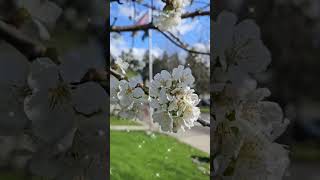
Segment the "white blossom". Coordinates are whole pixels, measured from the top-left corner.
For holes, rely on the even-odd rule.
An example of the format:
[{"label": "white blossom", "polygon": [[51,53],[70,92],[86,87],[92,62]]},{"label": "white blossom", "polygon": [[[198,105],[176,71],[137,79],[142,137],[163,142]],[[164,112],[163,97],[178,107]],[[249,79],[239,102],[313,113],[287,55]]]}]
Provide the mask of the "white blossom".
[{"label": "white blossom", "polygon": [[120,81],[116,78],[113,76],[111,76],[110,79],[110,101],[111,103],[115,103],[119,101],[118,100],[117,93],[120,91],[119,86]]},{"label": "white blossom", "polygon": [[125,80],[118,81],[115,77],[111,76],[111,85],[110,90],[111,100],[110,102],[114,105],[116,105],[116,109],[112,109],[114,110],[118,110],[117,114],[125,118],[136,119],[141,119],[143,115],[142,110],[146,107],[144,107],[146,103],[148,100],[147,96],[142,88],[137,86],[142,83],[139,80],[132,78],[129,81]]},{"label": "white blossom", "polygon": [[[74,67],[71,69],[67,69],[66,66],[57,66],[48,58],[38,58],[31,64],[31,71],[28,78],[28,83],[33,93],[24,99],[24,110],[28,118],[32,121],[32,125],[35,135],[46,141],[52,142],[69,132],[73,127],[75,121],[80,114],[91,116],[93,114],[105,110],[107,95],[104,89],[96,83],[92,82],[88,82],[72,87],[68,77],[69,73],[78,67]],[[68,70],[68,73],[63,73],[64,70]]]},{"label": "white blossom", "polygon": [[182,20],[182,18],[181,17],[185,7],[189,5],[191,1],[189,0],[170,0],[172,1],[168,1],[167,4],[163,10],[160,14],[156,15],[154,19],[154,25],[163,31],[167,31],[171,30],[181,24]]},{"label": "white blossom", "polygon": [[282,179],[287,169],[289,163],[288,152],[283,146],[273,142],[277,138],[284,132],[289,122],[283,115],[281,107],[276,103],[263,100],[270,95],[270,91],[265,88],[258,88],[258,82],[253,78],[255,74],[265,71],[271,60],[270,54],[260,39],[260,31],[257,25],[250,20],[245,20],[238,23],[237,18],[234,14],[226,12],[222,12],[214,23],[216,28],[214,32],[215,39],[213,51],[213,87],[212,91],[214,95],[212,110],[215,116],[211,124],[214,127],[213,132],[214,135],[211,147],[216,155],[214,159],[213,176],[218,179],[245,180],[273,179],[278,180]]},{"label": "white blossom", "polygon": [[177,10],[177,9],[181,9],[190,4],[190,0],[173,0],[172,2],[173,8]]},{"label": "white blossom", "polygon": [[120,105],[124,107],[128,107],[132,105],[132,103],[137,102],[141,102],[141,101],[144,96],[145,95],[143,90],[139,87],[135,87],[137,84],[131,82],[125,81],[127,80],[123,80],[119,82],[119,91],[117,94],[117,95],[119,99]]},{"label": "white blossom", "polygon": [[171,30],[173,28],[181,24],[182,20],[181,17],[182,13],[180,11],[176,12],[172,11],[174,12],[161,12],[159,15],[155,16],[154,23],[154,25],[160,29],[160,30],[165,31]]},{"label": "white blossom", "polygon": [[154,121],[159,123],[162,130],[165,131],[175,131],[179,128],[187,127],[190,128],[194,126],[194,122],[199,118],[200,114],[200,110],[197,106],[199,102],[198,95],[194,93],[194,90],[190,87],[194,81],[194,77],[193,77],[189,68],[184,68],[183,66],[179,66],[176,68],[174,68],[172,74],[165,70],[162,71],[154,76],[154,80],[151,82],[150,99],[150,104],[152,108],[155,108],[155,112],[153,117]]}]

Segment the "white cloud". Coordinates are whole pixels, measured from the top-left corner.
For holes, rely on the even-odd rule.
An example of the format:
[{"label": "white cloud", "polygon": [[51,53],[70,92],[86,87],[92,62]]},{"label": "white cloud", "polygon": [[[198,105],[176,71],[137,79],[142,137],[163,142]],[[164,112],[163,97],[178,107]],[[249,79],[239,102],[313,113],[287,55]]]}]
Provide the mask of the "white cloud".
[{"label": "white cloud", "polygon": [[152,55],[157,58],[163,57],[162,56],[164,52],[163,49],[162,49],[158,47],[154,47],[152,50]]},{"label": "white cloud", "polygon": [[129,17],[134,18],[134,15],[136,21],[140,19],[146,12],[148,12],[147,10],[139,12],[140,11],[136,12],[138,11],[135,12],[133,6],[127,5],[122,5],[120,6],[119,7],[118,12],[120,16],[127,17],[127,18]]},{"label": "white cloud", "polygon": [[[138,60],[142,60],[145,54],[148,49],[144,48],[131,48],[132,52],[133,52],[133,56]],[[153,57],[158,58],[162,56],[163,52],[163,50],[158,47],[154,47],[151,52],[152,52]],[[122,49],[126,52],[127,52],[131,49],[129,48],[125,48],[127,49]]]},{"label": "white cloud", "polygon": [[[131,49],[133,53],[134,58],[138,60],[142,60],[145,53],[148,49],[146,48],[139,48],[133,47],[133,48],[128,45],[127,41],[124,40],[122,36],[115,38],[111,36],[110,51],[113,56],[117,57],[123,52],[129,52]],[[157,58],[161,57],[164,51],[161,48],[157,47],[153,47],[152,49],[152,53],[155,58]]]},{"label": "white cloud", "polygon": [[196,50],[204,52],[210,52],[210,42],[208,43],[204,44],[206,43],[195,43],[193,46]]},{"label": "white cloud", "polygon": [[127,47],[127,45],[122,36],[112,37],[111,35],[110,48],[110,53],[114,56],[119,56],[121,53],[122,49]]},{"label": "white cloud", "polygon": [[119,9],[118,11],[121,16],[129,17],[133,17],[134,15],[134,8],[132,6],[126,5],[121,5],[120,7],[119,5]]},{"label": "white cloud", "polygon": [[[210,52],[210,42],[206,43],[196,43],[192,46],[197,50],[203,52]],[[199,56],[202,60],[202,61],[205,65],[209,67],[210,65],[210,56],[206,55],[199,55]]]},{"label": "white cloud", "polygon": [[179,59],[182,64],[185,64],[186,63],[186,59],[188,55],[188,53],[187,52],[182,50],[183,51],[179,51],[178,54]]},{"label": "white cloud", "polygon": [[[146,49],[142,48],[133,48],[131,49],[132,51],[133,55],[135,59],[140,60],[142,60],[144,55],[146,51]],[[129,48],[127,49],[123,50],[126,52],[128,52],[130,50]]]}]

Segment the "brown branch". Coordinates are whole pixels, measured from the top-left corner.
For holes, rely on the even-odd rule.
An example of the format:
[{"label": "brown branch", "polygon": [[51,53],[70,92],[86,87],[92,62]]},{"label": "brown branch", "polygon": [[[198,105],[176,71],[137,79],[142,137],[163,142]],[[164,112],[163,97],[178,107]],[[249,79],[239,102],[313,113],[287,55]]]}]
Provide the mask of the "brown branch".
[{"label": "brown branch", "polygon": [[[111,26],[110,29],[111,32],[119,32],[117,33],[124,32],[129,32],[142,31],[146,31],[150,29],[154,29],[158,31],[163,35],[170,41],[177,46],[186,51],[190,53],[197,54],[210,55],[210,53],[206,52],[202,52],[191,49],[188,48],[186,44],[183,43],[180,39],[169,32],[167,33],[170,33],[170,36],[156,27],[151,23],[147,23],[149,24],[138,25],[120,26]],[[186,13],[181,16],[183,18],[193,18],[199,16],[206,16],[210,15],[210,11],[205,11],[197,10],[197,11]]]},{"label": "brown branch", "polygon": [[150,29],[156,29],[156,27],[151,23],[148,24],[138,25],[121,26],[111,26],[110,31],[113,32],[119,32],[117,33],[123,32],[140,31],[146,31]]},{"label": "brown branch", "polygon": [[57,52],[56,48],[53,48],[47,47],[40,42],[33,39],[26,35],[18,29],[15,27],[0,20],[0,39],[2,39],[10,43],[11,44],[22,53],[31,61],[39,57],[47,57],[51,58],[51,60],[57,64],[59,64],[60,63]]},{"label": "brown branch", "polygon": [[177,40],[174,40],[168,35],[164,32],[158,29],[157,29],[158,31],[174,44],[184,50],[190,53],[197,54],[207,55],[210,56],[210,53],[208,52],[202,52],[191,49],[189,49],[186,45],[182,43],[180,39],[173,35],[173,38]]},{"label": "brown branch", "polygon": [[198,11],[190,12],[189,12],[182,14],[181,18],[183,19],[186,18],[192,18],[200,16],[210,16],[210,11],[206,11],[196,10]]},{"label": "brown branch", "polygon": [[119,0],[110,0],[110,2],[117,2],[119,4],[124,4]]},{"label": "brown branch", "polygon": [[[139,25],[119,26],[111,26],[110,29],[111,32],[120,32],[137,31],[145,31],[151,29],[156,29],[156,27],[151,23],[147,24]],[[208,16],[210,15],[210,11],[203,11],[197,10],[199,11],[185,13],[180,17],[184,19],[187,18],[192,18],[200,16]]]},{"label": "brown branch", "polygon": [[206,127],[210,127],[210,122],[204,121],[206,120],[198,119],[197,122],[201,124],[201,125]]},{"label": "brown branch", "polygon": [[46,51],[46,47],[44,45],[39,42],[32,39],[24,34],[13,26],[6,23],[2,21],[0,21],[0,37],[9,42],[22,52],[29,58],[40,57],[44,55]]}]

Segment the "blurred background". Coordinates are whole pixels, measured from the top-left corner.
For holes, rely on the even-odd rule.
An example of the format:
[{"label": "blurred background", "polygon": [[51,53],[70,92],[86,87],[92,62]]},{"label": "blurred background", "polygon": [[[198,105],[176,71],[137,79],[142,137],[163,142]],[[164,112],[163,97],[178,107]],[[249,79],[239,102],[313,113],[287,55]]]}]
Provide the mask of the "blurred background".
[{"label": "blurred background", "polygon": [[[60,58],[66,56],[75,60],[85,60],[89,62],[94,59],[100,61],[103,66],[105,63],[105,53],[107,49],[106,36],[106,30],[107,4],[105,0],[89,0],[91,1],[75,0],[71,1],[67,0],[54,0],[44,1],[34,0],[12,1],[0,0],[0,20],[2,25],[0,36],[0,40],[7,39],[14,41],[8,34],[12,33],[14,37],[16,32],[22,40],[26,36],[29,42],[36,42],[35,44],[42,44],[46,49],[41,56],[50,57],[53,61],[62,59]],[[20,137],[28,136],[19,134],[16,136],[5,136],[1,135],[0,140],[0,180],[7,180],[36,179],[48,179],[43,177],[33,177],[35,173],[31,173],[30,160],[34,154],[41,154],[35,151],[34,144],[30,143],[29,139],[25,141],[17,139]],[[32,49],[22,43],[15,43],[17,49],[31,60],[40,55],[31,52],[37,50],[36,48]],[[4,33],[6,28],[15,32]],[[17,147],[26,148],[22,150],[17,150]],[[106,150],[102,148],[104,155]],[[95,154],[100,152],[96,149]],[[1,95],[8,96],[6,93]],[[96,173],[95,178],[98,178]],[[104,124],[108,125],[106,121]]]},{"label": "blurred background", "polygon": [[320,180],[320,86],[320,6],[320,0],[216,0],[215,5],[217,9],[217,14],[223,10],[232,11],[238,15],[239,21],[249,18],[254,19],[260,27],[262,39],[265,44],[272,54],[272,61],[268,71],[262,74],[257,77],[262,87],[267,87],[271,90],[272,95],[269,99],[278,103],[283,107],[286,117],[290,119],[291,123],[287,130],[277,141],[284,144],[289,145],[291,162],[290,171],[287,178],[289,180]]}]

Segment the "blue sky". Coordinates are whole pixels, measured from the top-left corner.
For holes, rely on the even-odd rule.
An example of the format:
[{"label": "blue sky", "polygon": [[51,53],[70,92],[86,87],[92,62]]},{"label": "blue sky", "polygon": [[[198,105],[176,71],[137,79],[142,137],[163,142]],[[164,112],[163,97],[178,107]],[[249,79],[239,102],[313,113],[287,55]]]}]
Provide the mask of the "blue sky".
[{"label": "blue sky", "polygon": [[[183,20],[182,24],[176,29],[171,32],[179,35],[180,39],[192,46],[202,48],[202,46],[208,48],[209,44],[210,34],[210,21],[209,16],[203,16],[192,19],[190,18]],[[127,51],[128,49],[132,48],[137,55],[138,56],[148,48],[148,40],[143,41],[142,38],[143,32],[139,31],[134,37],[134,44],[132,44],[132,33],[121,33],[120,38],[111,38],[111,53],[118,54],[123,50]],[[120,5],[116,3],[111,3],[110,8],[110,23],[113,22],[115,17],[117,17],[117,21],[115,23],[116,26],[121,26],[132,25],[136,22],[132,19],[128,18],[134,14],[134,6],[132,1],[127,2],[123,0],[124,4]],[[152,39],[155,56],[159,56],[163,51],[167,51],[170,54],[176,52],[178,52],[182,57],[186,55],[186,52],[173,44],[157,31],[153,31],[153,37]],[[194,0],[194,3],[186,8],[185,11],[190,12],[200,8],[204,8],[209,2],[209,0]],[[136,17],[136,21],[149,9],[144,6],[140,4],[136,3],[135,7],[136,9],[135,13]],[[158,0],[154,0],[154,4],[157,8],[161,9],[165,4]],[[151,0],[144,0],[141,4],[149,4]],[[203,10],[209,10],[209,7],[208,7]]]}]

